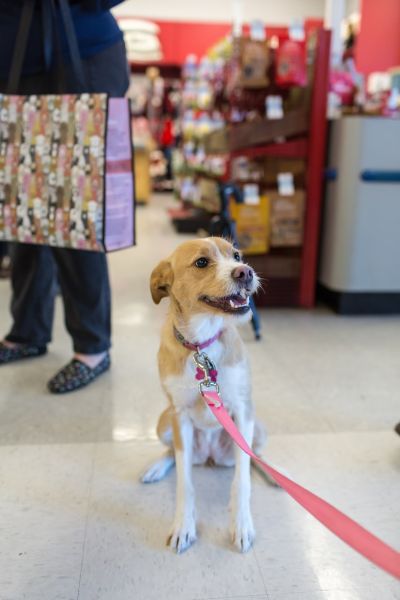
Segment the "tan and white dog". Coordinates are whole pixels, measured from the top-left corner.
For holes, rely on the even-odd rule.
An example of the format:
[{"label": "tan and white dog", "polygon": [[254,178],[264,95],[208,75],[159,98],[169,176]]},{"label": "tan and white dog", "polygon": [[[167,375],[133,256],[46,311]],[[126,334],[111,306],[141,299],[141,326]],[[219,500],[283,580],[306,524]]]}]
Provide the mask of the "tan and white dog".
[{"label": "tan and white dog", "polygon": [[251,398],[251,387],[249,367],[245,349],[236,326],[251,317],[249,298],[258,289],[259,281],[252,268],[242,262],[241,253],[223,238],[208,238],[182,243],[168,259],[161,261],[151,274],[151,294],[156,305],[165,297],[169,297],[170,307],[162,333],[158,359],[162,387],[169,401],[169,406],[160,417],[157,430],[160,440],[170,448],[167,454],[146,472],[142,479],[146,483],[161,480],[175,463],[177,471],[176,514],[168,544],[179,553],[187,549],[196,540],[195,500],[192,479],[192,465],[213,461],[216,465],[235,466],[230,502],[232,539],[239,551],[246,552],[254,541],[254,530],[250,507],[250,458],[234,446],[229,437],[220,426],[201,396],[196,378],[196,367],[192,359],[194,347],[207,344],[205,351],[217,367],[221,396],[225,405],[245,439],[258,454],[264,440],[263,429],[255,422]]}]

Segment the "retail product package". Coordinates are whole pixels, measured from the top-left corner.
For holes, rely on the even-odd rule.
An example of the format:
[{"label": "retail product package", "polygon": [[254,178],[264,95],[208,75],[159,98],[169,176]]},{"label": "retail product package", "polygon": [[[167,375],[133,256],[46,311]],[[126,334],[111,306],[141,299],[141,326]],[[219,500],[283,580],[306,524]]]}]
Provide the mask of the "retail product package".
[{"label": "retail product package", "polygon": [[0,240],[46,245],[65,248],[107,252],[132,246],[135,242],[135,198],[130,113],[128,100],[123,98],[109,98],[104,94],[82,94],[78,95],[34,95],[30,96],[0,95]]},{"label": "retail product package", "polygon": [[264,179],[264,164],[261,162],[256,160],[252,160],[245,156],[237,156],[232,160],[232,164],[231,169],[233,179],[237,181],[252,181],[256,182],[260,181]]},{"label": "retail product package", "polygon": [[356,87],[351,74],[347,72],[336,69],[332,69],[330,73],[330,91],[337,95],[340,100],[341,105],[346,106],[352,106],[353,104],[356,91]]},{"label": "retail product package", "polygon": [[276,191],[267,191],[271,204],[271,224],[270,241],[271,247],[292,247],[301,246],[303,241],[305,194],[304,190],[296,190],[292,195],[281,195]]},{"label": "retail product package", "polygon": [[199,205],[206,210],[213,213],[219,213],[221,209],[220,190],[217,182],[211,179],[201,177],[198,182]]},{"label": "retail product package", "polygon": [[270,59],[269,49],[266,41],[261,41],[242,38],[240,45],[240,63],[241,71],[239,80],[239,84],[243,87],[254,88],[266,87],[269,82],[267,75]]},{"label": "retail product package", "polygon": [[232,199],[230,206],[231,217],[236,222],[236,230],[239,246],[243,252],[247,255],[266,254],[269,250],[270,224],[270,202],[269,197],[262,195],[253,203],[237,203]]},{"label": "retail product package", "polygon": [[303,87],[307,85],[306,47],[304,41],[293,40],[289,39],[281,43],[277,50],[276,59],[276,74],[275,81],[277,85],[284,86],[299,86]]}]

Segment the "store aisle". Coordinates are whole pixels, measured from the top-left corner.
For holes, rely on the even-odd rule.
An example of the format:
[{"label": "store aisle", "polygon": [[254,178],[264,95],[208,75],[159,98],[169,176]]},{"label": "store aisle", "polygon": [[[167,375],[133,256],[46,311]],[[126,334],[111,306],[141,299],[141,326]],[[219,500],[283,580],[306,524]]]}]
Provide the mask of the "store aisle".
[{"label": "store aisle", "polygon": [[[113,370],[86,390],[67,397],[52,397],[45,391],[45,382],[70,356],[69,340],[64,331],[62,309],[58,306],[53,344],[49,356],[20,365],[1,367],[0,417],[0,600],[204,600],[208,599],[313,600],[399,600],[399,583],[378,571],[327,532],[281,491],[267,486],[260,475],[254,472],[253,504],[257,538],[254,550],[243,556],[232,550],[227,539],[227,504],[232,471],[226,469],[196,468],[194,477],[197,494],[199,521],[199,542],[185,554],[177,557],[164,546],[173,513],[175,475],[152,487],[139,484],[139,474],[161,451],[155,435],[156,420],[164,402],[157,379],[156,358],[159,332],[166,306],[152,305],[147,285],[151,268],[184,238],[173,233],[165,213],[166,198],[162,195],[138,211],[138,248],[110,256],[114,309]],[[265,454],[271,462],[281,465],[296,479],[339,507],[399,549],[400,545],[400,438],[393,433],[393,425],[400,420],[400,318],[339,318],[327,311],[270,310],[263,314],[263,340],[255,343],[249,326],[242,331],[251,355],[257,411],[271,433]],[[0,320],[2,331],[8,326],[8,284],[0,281]]]}]

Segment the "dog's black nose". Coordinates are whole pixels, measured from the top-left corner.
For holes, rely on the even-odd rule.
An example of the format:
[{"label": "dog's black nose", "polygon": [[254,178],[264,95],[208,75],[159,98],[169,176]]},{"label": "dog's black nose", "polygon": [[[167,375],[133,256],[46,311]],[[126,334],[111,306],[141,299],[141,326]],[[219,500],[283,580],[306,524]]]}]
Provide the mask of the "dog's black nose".
[{"label": "dog's black nose", "polygon": [[243,284],[243,285],[247,285],[251,283],[254,275],[253,270],[251,267],[245,265],[241,265],[232,270],[232,275],[233,279]]}]

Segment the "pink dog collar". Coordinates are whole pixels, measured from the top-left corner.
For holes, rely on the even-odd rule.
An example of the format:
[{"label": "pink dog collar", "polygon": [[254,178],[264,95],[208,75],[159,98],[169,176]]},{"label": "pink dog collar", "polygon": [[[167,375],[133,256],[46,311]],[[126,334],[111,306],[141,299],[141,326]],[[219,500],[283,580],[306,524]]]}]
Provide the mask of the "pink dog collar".
[{"label": "pink dog collar", "polygon": [[223,330],[220,330],[216,335],[202,343],[192,343],[186,340],[183,335],[179,332],[174,325],[174,333],[175,337],[185,348],[194,352],[200,351],[207,348],[220,338],[223,334]]}]

